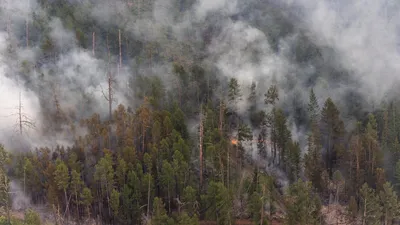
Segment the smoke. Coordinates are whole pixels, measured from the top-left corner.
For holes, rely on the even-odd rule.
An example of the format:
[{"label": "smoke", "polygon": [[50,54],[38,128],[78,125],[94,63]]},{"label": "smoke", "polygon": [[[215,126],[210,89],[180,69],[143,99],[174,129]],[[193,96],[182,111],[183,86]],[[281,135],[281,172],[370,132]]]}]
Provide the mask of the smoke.
[{"label": "smoke", "polygon": [[[178,61],[184,65],[198,64],[213,72],[222,80],[232,77],[237,78],[242,86],[243,99],[239,103],[239,113],[244,115],[249,106],[247,99],[251,82],[256,82],[258,94],[257,104],[259,109],[268,109],[263,102],[264,94],[271,84],[276,84],[280,90],[280,105],[288,116],[288,122],[294,139],[300,141],[303,148],[306,132],[304,117],[310,89],[314,88],[321,107],[327,97],[332,97],[348,122],[354,121],[352,115],[371,110],[380,103],[398,82],[397,74],[400,70],[398,46],[399,2],[392,0],[364,1],[292,0],[234,0],[202,0],[106,1],[67,1],[61,10],[69,10],[68,18],[58,17],[55,13],[40,6],[36,0],[30,0],[28,5],[21,1],[1,1],[0,6],[1,27],[4,31],[0,33],[0,84],[2,107],[0,114],[1,141],[9,148],[16,148],[16,143],[31,143],[36,146],[43,145],[69,144],[72,135],[64,129],[54,133],[48,126],[48,113],[56,113],[55,99],[59,102],[61,109],[73,123],[96,112],[103,117],[108,116],[108,105],[103,95],[108,89],[107,76],[109,71],[115,77],[113,107],[120,103],[132,106],[137,102],[132,94],[131,83],[137,75],[155,75],[163,80],[167,90],[174,89],[171,79],[171,60]],[[21,139],[14,130],[16,126],[20,91],[24,114],[36,123],[36,130],[25,130],[26,137]],[[119,28],[123,33],[122,42],[123,67],[118,71],[118,37],[114,36]],[[25,45],[25,21],[30,23],[30,46]],[[89,25],[79,33],[73,24],[88,20]],[[148,43],[155,45],[151,62],[143,60],[149,53]],[[92,34],[96,30],[95,56],[92,53]],[[55,54],[48,54],[45,48],[50,48]],[[28,65],[26,70],[20,71],[21,65]],[[106,53],[108,47],[111,52],[111,59]]]},{"label": "smoke", "polygon": [[398,73],[400,69],[399,58],[399,37],[400,13],[399,9],[400,5],[398,1],[389,0],[369,1],[324,1],[302,0],[298,1],[285,1],[289,7],[293,7],[297,6],[302,11],[303,19],[303,25],[308,29],[313,40],[320,45],[332,47],[337,53],[339,62],[343,67],[352,72],[351,75],[361,83],[359,91],[369,100],[380,103],[379,102],[399,81]]},{"label": "smoke", "polygon": [[19,211],[23,211],[29,208],[31,203],[30,201],[30,197],[26,196],[24,193],[23,187],[21,187],[21,185],[15,181],[11,181],[10,184],[10,190],[12,198],[12,209],[15,210]]}]

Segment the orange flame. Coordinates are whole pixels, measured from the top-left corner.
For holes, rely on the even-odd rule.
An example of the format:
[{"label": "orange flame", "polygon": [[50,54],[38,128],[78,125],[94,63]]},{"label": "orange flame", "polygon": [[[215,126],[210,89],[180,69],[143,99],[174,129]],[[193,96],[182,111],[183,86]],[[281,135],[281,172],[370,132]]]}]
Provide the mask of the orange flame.
[{"label": "orange flame", "polygon": [[238,140],[236,139],[232,139],[231,142],[233,145],[237,145],[238,144]]}]

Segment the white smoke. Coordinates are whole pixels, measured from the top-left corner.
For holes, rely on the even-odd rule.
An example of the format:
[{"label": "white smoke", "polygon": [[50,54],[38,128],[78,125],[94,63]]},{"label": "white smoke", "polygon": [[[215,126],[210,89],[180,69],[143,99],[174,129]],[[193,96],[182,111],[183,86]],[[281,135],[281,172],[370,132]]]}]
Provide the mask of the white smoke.
[{"label": "white smoke", "polygon": [[15,181],[11,181],[10,184],[10,190],[12,198],[12,210],[21,211],[23,211],[27,209],[31,206],[30,198],[24,194],[24,191],[23,186]]},{"label": "white smoke", "polygon": [[[99,24],[122,29],[125,37],[148,41],[158,41],[164,54],[171,58],[175,57],[189,65],[199,53],[205,55],[203,64],[217,68],[223,77],[236,77],[242,85],[243,99],[239,104],[239,111],[243,113],[248,109],[247,88],[253,81],[257,81],[260,108],[263,108],[263,95],[270,84],[277,83],[280,88],[281,105],[290,114],[289,121],[294,139],[299,140],[304,139],[303,128],[294,126],[293,102],[307,102],[309,88],[313,86],[321,104],[329,96],[341,105],[347,90],[357,89],[369,100],[379,102],[398,80],[397,74],[400,70],[398,46],[398,30],[400,19],[399,2],[392,0],[363,1],[293,0],[273,1],[237,0],[233,1],[221,0],[200,0],[181,12],[178,1],[168,0],[140,1],[140,5],[129,4],[125,1],[111,1],[101,0],[96,2],[82,1],[79,10],[75,10],[73,16],[78,19],[93,19]],[[30,81],[41,93],[31,91],[23,87],[24,83],[15,81],[13,68],[18,68],[23,61],[34,63],[41,52],[41,46],[31,46],[27,49],[21,40],[17,41],[16,61],[12,62],[6,56],[7,48],[11,45],[6,31],[0,33],[0,88],[5,94],[0,97],[3,103],[0,115],[3,142],[11,142],[9,137],[14,131],[19,95],[21,91],[24,112],[40,126],[45,120],[41,115],[41,107],[38,101],[39,95],[43,95],[49,100],[46,107],[52,108],[54,94],[48,84],[56,84],[61,107],[67,112],[76,112],[83,118],[96,111],[107,115],[107,103],[102,93],[107,89],[107,72],[109,67],[115,75],[117,57],[112,55],[110,63],[91,54],[91,49],[84,49],[78,46],[75,33],[62,23],[63,18],[49,17],[36,1],[9,1],[1,1],[1,26],[5,31],[8,26],[12,37],[24,37],[25,21],[33,21],[33,15],[47,22],[48,34],[54,42],[54,47],[60,51],[60,55],[43,63],[40,68],[32,69],[28,75]],[[320,65],[328,64],[342,71],[348,71],[349,80],[359,80],[361,85],[355,86],[345,82],[337,83],[331,82],[330,72],[311,62],[302,63],[294,62],[293,58],[297,51],[294,47],[302,37],[306,36],[312,43],[319,47],[333,49],[329,54],[322,50]],[[125,60],[131,64],[125,65],[116,81],[115,103],[131,103],[133,99],[127,99],[124,88],[134,72],[143,68],[135,57]],[[170,65],[159,62],[140,72],[159,75],[164,80],[170,80]],[[289,15],[286,19],[290,21],[295,28],[285,35],[280,35],[287,27],[280,27],[280,20],[276,18],[275,14]],[[209,27],[214,27],[215,32],[209,32],[209,42],[204,50],[196,49],[203,44],[203,32]],[[30,131],[31,143],[44,143],[40,132]],[[68,143],[62,135],[55,134],[48,143]],[[320,75],[311,86],[305,84],[315,73]],[[86,104],[83,95],[90,96],[94,104]],[[103,34],[96,34],[98,39],[105,38]],[[92,30],[85,31],[86,36],[90,36]],[[167,88],[172,89],[171,85],[167,82]]]}]

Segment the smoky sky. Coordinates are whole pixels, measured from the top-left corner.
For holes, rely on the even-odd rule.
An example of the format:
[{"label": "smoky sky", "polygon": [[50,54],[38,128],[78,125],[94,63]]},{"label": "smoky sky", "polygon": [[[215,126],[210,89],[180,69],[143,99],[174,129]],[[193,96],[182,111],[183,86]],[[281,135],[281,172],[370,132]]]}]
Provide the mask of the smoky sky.
[{"label": "smoky sky", "polygon": [[[393,0],[358,1],[300,0],[163,0],[143,1],[139,0],[111,1],[106,0],[92,1],[48,1],[47,5],[42,5],[36,0],[18,1],[7,0],[0,3],[0,53],[0,84],[2,108],[0,115],[1,141],[12,149],[16,142],[27,142],[33,145],[68,144],[68,132],[48,133],[40,132],[48,121],[47,112],[54,112],[54,96],[56,95],[64,112],[76,120],[87,117],[96,111],[104,118],[107,114],[107,102],[102,95],[107,85],[107,72],[113,73],[116,79],[114,108],[119,103],[136,107],[138,101],[129,87],[138,75],[159,76],[169,90],[173,89],[172,59],[177,60],[184,65],[199,64],[222,80],[232,77],[237,78],[242,86],[243,99],[239,104],[239,111],[244,113],[248,106],[246,95],[251,82],[257,83],[259,109],[265,109],[263,95],[271,84],[277,84],[280,89],[280,105],[288,115],[294,138],[301,139],[304,135],[303,120],[310,89],[314,88],[321,106],[327,97],[331,97],[341,108],[343,116],[352,121],[351,115],[372,110],[397,86],[400,69],[399,44],[400,2]],[[15,131],[16,116],[20,93],[24,112],[30,119],[35,121],[37,130],[26,131],[26,137],[20,139]],[[122,30],[122,68],[118,71],[118,29]],[[86,28],[80,31],[82,45],[78,44],[77,32],[74,27],[74,21],[87,21]],[[46,37],[52,40],[53,55],[46,55],[43,49],[43,41]],[[157,53],[151,62],[144,59],[149,50],[149,42],[157,47]],[[60,19],[54,11],[57,7],[69,10],[70,16]],[[30,24],[30,41],[26,46],[26,20]],[[96,35],[95,55],[92,54],[92,32]],[[107,57],[107,42],[111,47],[111,58]],[[28,65],[25,72],[22,65]]]}]

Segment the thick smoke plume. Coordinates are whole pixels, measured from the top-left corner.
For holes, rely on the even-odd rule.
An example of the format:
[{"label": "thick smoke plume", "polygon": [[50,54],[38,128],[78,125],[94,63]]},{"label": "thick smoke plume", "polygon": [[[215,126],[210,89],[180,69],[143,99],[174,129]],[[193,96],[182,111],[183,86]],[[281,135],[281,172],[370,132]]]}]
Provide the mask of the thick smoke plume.
[{"label": "thick smoke plume", "polygon": [[[398,74],[400,70],[398,46],[398,30],[400,19],[398,1],[390,0],[363,1],[289,0],[280,1],[276,0],[202,0],[106,1],[63,1],[65,5],[74,5],[73,17],[78,20],[87,20],[115,34],[117,29],[123,30],[123,40],[131,39],[143,43],[157,43],[158,56],[150,62],[141,60],[149,51],[123,41],[123,67],[118,71],[117,37],[103,33],[96,33],[96,47],[94,56],[92,52],[92,28],[83,31],[85,47],[78,45],[77,35],[65,18],[59,18],[50,14],[36,1],[7,1],[0,2],[0,54],[0,86],[2,107],[0,113],[1,142],[11,149],[20,148],[19,143],[27,142],[28,146],[69,144],[72,136],[64,129],[50,134],[45,132],[48,121],[45,115],[56,110],[54,101],[58,101],[64,113],[75,123],[97,111],[103,117],[107,116],[107,103],[102,94],[107,87],[107,75],[110,71],[115,77],[115,105],[121,103],[135,107],[137,101],[132,93],[131,85],[137,75],[157,75],[164,81],[167,89],[171,89],[171,60],[178,61],[184,65],[190,65],[194,62],[205,67],[222,80],[231,77],[237,78],[242,85],[244,96],[239,108],[240,113],[248,109],[246,99],[251,82],[257,82],[259,108],[264,108],[263,96],[270,84],[277,84],[280,89],[280,104],[288,115],[295,140],[304,140],[305,132],[303,119],[310,89],[314,88],[321,104],[329,95],[340,106],[347,121],[352,121],[352,115],[371,110],[384,99],[398,82]],[[24,114],[36,123],[35,129],[27,129],[21,139],[16,128],[20,92]],[[41,25],[46,27],[47,33],[37,33],[37,29],[31,28],[28,46],[26,42],[26,22],[32,26],[33,21],[40,21]],[[58,55],[46,55],[40,41],[48,37],[53,41],[51,47],[57,50]],[[111,57],[105,56],[107,45],[111,45]],[[136,50],[128,53],[129,47]]]}]

